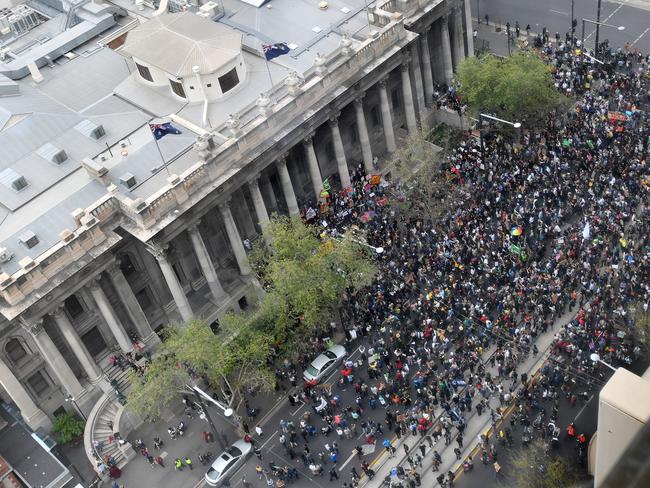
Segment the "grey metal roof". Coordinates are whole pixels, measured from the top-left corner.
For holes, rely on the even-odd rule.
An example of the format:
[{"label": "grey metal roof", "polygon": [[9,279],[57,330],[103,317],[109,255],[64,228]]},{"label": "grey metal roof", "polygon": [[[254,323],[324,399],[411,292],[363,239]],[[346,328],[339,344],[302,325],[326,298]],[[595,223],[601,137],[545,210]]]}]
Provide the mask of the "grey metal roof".
[{"label": "grey metal roof", "polygon": [[126,40],[120,52],[139,59],[177,77],[184,77],[193,75],[192,67],[198,66],[201,74],[213,73],[237,57],[241,51],[241,34],[220,24],[219,24],[188,11],[176,13],[164,14],[153,18],[128,32]]}]

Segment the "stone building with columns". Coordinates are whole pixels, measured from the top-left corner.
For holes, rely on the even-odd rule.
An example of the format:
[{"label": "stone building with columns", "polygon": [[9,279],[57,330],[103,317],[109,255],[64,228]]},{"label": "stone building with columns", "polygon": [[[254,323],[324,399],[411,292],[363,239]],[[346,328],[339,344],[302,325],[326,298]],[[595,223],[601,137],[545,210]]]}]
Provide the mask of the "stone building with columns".
[{"label": "stone building with columns", "polygon": [[[124,21],[32,73],[32,77],[13,81],[19,95],[0,98],[0,147],[7,149],[0,170],[0,400],[34,428],[49,428],[53,416],[73,403],[90,417],[86,435],[93,435],[95,418],[114,401],[108,375],[108,356],[115,351],[132,352],[135,338],[154,348],[160,328],[199,316],[212,323],[228,311],[253,307],[257,295],[247,258],[246,241],[254,239],[273,213],[295,215],[318,198],[326,178],[336,189],[350,184],[350,172],[360,164],[372,173],[374,158],[390,155],[403,136],[434,119],[433,83],[449,83],[460,60],[473,53],[469,0],[333,0],[325,3],[275,0],[259,9],[240,0],[226,0],[207,9],[195,2],[166,2],[156,11],[128,0],[113,0],[109,9]],[[262,45],[286,41],[289,53],[266,62]],[[154,140],[150,126],[167,122],[181,131]],[[208,47],[222,36],[229,37],[227,57]]]}]

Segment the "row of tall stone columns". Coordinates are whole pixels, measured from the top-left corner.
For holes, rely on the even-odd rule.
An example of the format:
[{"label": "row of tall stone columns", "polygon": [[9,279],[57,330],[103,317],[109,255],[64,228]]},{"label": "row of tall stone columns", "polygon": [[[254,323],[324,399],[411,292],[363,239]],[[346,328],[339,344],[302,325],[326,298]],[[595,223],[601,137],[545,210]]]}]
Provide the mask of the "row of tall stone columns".
[{"label": "row of tall stone columns", "polygon": [[[469,0],[464,0],[462,5],[454,9],[450,14],[443,16],[420,33],[419,46],[422,58],[421,65],[426,103],[432,104],[433,84],[436,79],[448,85],[452,84],[454,71],[466,56],[473,56],[474,51],[473,40],[473,33],[470,4]],[[438,50],[438,63],[434,66],[430,44],[430,40],[433,36],[433,46]]]}]

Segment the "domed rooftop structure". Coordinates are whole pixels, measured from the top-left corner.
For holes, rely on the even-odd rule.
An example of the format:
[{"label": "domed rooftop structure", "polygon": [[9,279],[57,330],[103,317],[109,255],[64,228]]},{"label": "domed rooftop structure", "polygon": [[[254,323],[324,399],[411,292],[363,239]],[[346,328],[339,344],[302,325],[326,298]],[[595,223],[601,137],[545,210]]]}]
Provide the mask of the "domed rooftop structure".
[{"label": "domed rooftop structure", "polygon": [[197,66],[201,75],[214,73],[237,58],[242,51],[242,34],[220,24],[187,11],[162,15],[151,19],[128,32],[126,40],[121,49],[122,53],[144,62],[174,76],[182,78],[194,75],[192,67]]}]

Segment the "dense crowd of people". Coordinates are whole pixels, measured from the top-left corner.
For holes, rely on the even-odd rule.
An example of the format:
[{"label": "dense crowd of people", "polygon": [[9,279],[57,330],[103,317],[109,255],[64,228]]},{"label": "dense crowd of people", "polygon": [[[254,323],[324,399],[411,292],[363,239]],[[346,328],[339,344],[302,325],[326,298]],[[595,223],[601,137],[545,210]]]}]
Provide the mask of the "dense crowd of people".
[{"label": "dense crowd of people", "polygon": [[[638,108],[649,102],[646,58],[632,51],[607,52],[602,65],[581,54],[570,42],[545,44],[540,53],[552,65],[557,89],[578,99],[566,115],[551,114],[541,129],[523,131],[517,143],[498,134],[487,138],[484,153],[475,137],[468,137],[440,163],[440,178],[447,178],[454,202],[443,219],[405,217],[402,211],[409,194],[397,181],[387,185],[358,166],[353,175],[351,188],[329,193],[326,201],[303,210],[303,217],[321,233],[336,237],[357,228],[375,252],[379,271],[372,288],[346,295],[340,316],[347,342],[357,348],[358,356],[343,359],[336,385],[301,384],[301,372],[316,353],[331,343],[336,323],[325,341],[314,337],[300,361],[277,366],[278,383],[291,390],[289,402],[309,406],[302,417],[280,421],[278,443],[292,464],[263,466],[261,449],[254,446],[259,479],[280,487],[299,477],[298,463],[313,476],[326,476],[345,488],[356,487],[362,476],[375,477],[363,446],[374,446],[395,458],[398,449],[391,439],[411,435],[422,438],[416,450],[404,448],[405,466],[396,466],[386,481],[394,486],[420,486],[423,469],[442,469],[442,450],[451,445],[466,471],[473,468],[472,458],[462,459],[465,427],[470,416],[490,415],[496,442],[483,438],[480,457],[484,464],[496,464],[499,444],[511,444],[517,434],[525,445],[536,436],[558,443],[557,406],[561,395],[574,404],[585,391],[602,386],[608,372],[589,358],[594,353],[613,365],[630,365],[640,352],[633,335],[636,308],[647,311],[650,297],[647,195],[649,180],[647,158],[650,134],[646,113]],[[549,358],[534,379],[516,368],[526,357],[539,355],[535,339],[554,329]],[[339,479],[340,445],[356,438],[350,479]],[[462,100],[452,88],[436,87],[439,103],[462,113]],[[567,436],[578,444],[578,460],[584,459],[585,435],[575,426],[567,426]],[[499,424],[505,405],[517,405],[509,425]],[[165,465],[142,444],[139,449],[153,467]],[[438,474],[439,485],[453,485],[454,471]],[[352,400],[345,401],[338,387],[353,388]],[[189,459],[175,461],[174,468],[192,467]],[[368,413],[382,410],[382,421]]]},{"label": "dense crowd of people", "polygon": [[[640,351],[633,341],[634,307],[648,307],[648,181],[647,156],[650,133],[645,113],[637,109],[648,97],[644,58],[635,53],[614,53],[603,66],[584,58],[568,44],[558,43],[544,47],[543,54],[553,66],[557,89],[580,97],[565,118],[551,114],[542,130],[524,132],[518,144],[497,136],[488,141],[485,160],[475,139],[467,139],[442,164],[441,172],[455,175],[457,203],[443,220],[433,222],[425,218],[404,220],[397,207],[386,203],[387,196],[394,200],[396,189],[372,185],[360,167],[354,175],[352,189],[332,195],[325,212],[313,218],[322,232],[343,234],[353,226],[363,229],[370,245],[379,249],[380,272],[372,289],[348,296],[341,316],[348,342],[361,337],[360,359],[343,363],[341,384],[350,379],[358,396],[353,404],[340,404],[335,393],[308,387],[294,397],[309,404],[316,413],[283,435],[285,447],[292,460],[301,434],[306,447],[300,459],[315,474],[322,472],[332,453],[309,453],[310,431],[346,433],[352,424],[368,442],[378,442],[391,456],[395,452],[389,438],[410,433],[434,440],[421,444],[422,452],[407,454],[411,471],[394,477],[393,484],[419,485],[418,467],[431,452],[436,471],[440,464],[437,441],[459,442],[456,455],[459,460],[466,417],[489,409],[495,429],[500,412],[485,400],[493,397],[502,406],[514,398],[518,406],[515,416],[524,443],[532,437],[530,425],[540,426],[553,442],[560,426],[554,425],[559,394],[575,401],[585,390],[602,385],[606,372],[589,358],[594,353],[612,364],[629,365]],[[560,318],[570,319],[556,331],[551,348],[552,357],[533,381],[516,371],[517,364],[529,354],[538,354],[534,341]],[[364,409],[385,408],[384,425],[364,420]],[[485,441],[481,458],[496,461],[496,447]],[[359,454],[359,470],[371,477],[375,474]],[[512,439],[513,432],[505,427],[497,438]],[[292,364],[279,377],[296,376]],[[573,432],[582,442],[580,452],[584,456],[585,434]],[[343,486],[356,486],[357,470]],[[447,484],[454,476],[441,474],[438,481]]]}]

